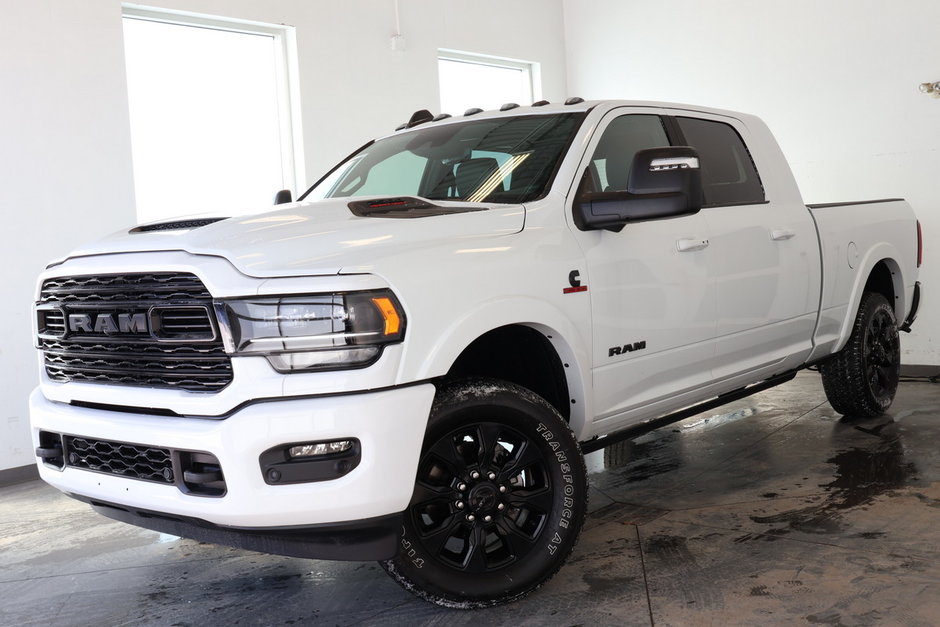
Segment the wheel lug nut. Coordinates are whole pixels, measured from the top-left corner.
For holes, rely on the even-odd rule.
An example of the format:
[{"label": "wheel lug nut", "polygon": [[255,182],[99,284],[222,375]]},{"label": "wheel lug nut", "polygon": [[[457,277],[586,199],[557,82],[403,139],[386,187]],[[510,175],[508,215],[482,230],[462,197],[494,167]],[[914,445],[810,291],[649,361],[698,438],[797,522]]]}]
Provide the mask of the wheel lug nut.
[{"label": "wheel lug nut", "polygon": [[487,515],[484,517],[484,521],[488,523],[492,521],[492,517],[493,516]]},{"label": "wheel lug nut", "polygon": [[467,486],[465,483],[459,483],[457,487],[458,491],[462,491],[466,490]]},{"label": "wheel lug nut", "polygon": [[457,501],[456,504],[457,509],[463,509],[465,506],[463,502],[461,501]]},{"label": "wheel lug nut", "polygon": [[505,509],[505,504],[503,503],[499,503],[497,507],[497,509],[501,511]]},{"label": "wheel lug nut", "polygon": [[507,490],[506,486],[500,486],[499,489],[500,493],[505,493]]},{"label": "wheel lug nut", "polygon": [[472,522],[475,520],[475,516],[473,514],[469,514],[466,516],[466,520],[470,522]]},{"label": "wheel lug nut", "polygon": [[477,479],[480,477],[480,473],[476,471],[473,471],[471,474],[471,478],[473,479]]},{"label": "wheel lug nut", "polygon": [[488,475],[488,479],[491,480],[491,481],[496,479],[496,474],[492,472],[491,471]]}]

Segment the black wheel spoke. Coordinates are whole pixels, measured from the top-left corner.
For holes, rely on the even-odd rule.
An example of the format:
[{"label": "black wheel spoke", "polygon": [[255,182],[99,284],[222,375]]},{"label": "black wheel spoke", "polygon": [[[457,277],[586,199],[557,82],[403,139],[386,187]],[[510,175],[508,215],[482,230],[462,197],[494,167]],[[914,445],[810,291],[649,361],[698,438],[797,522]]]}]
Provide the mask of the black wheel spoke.
[{"label": "black wheel spoke", "polygon": [[506,478],[523,470],[532,465],[544,462],[543,452],[538,447],[537,443],[527,439],[521,444],[520,448],[509,461],[503,469],[501,474]]},{"label": "black wheel spoke", "polygon": [[496,449],[502,429],[502,427],[496,423],[489,422],[478,424],[476,430],[479,446],[479,464],[481,469],[486,469],[493,463],[496,453]]},{"label": "black wheel spoke", "polygon": [[527,534],[516,526],[511,520],[505,519],[499,523],[500,536],[502,540],[511,554],[516,557],[525,555],[535,545],[538,540],[538,535]]},{"label": "black wheel spoke", "polygon": [[467,465],[465,460],[460,454],[455,444],[452,440],[445,438],[437,442],[428,452],[426,459],[433,458],[444,466],[453,479],[458,478],[466,474]]},{"label": "black wheel spoke", "polygon": [[512,490],[507,500],[508,500],[511,506],[529,509],[534,509],[540,513],[547,514],[551,512],[554,499],[553,493],[549,487],[545,487],[533,490]]},{"label": "black wheel spoke", "polygon": [[483,528],[478,526],[473,529],[470,539],[469,553],[466,562],[466,570],[473,573],[481,573],[487,571],[487,564],[485,552],[485,534]]},{"label": "black wheel spoke", "polygon": [[459,515],[453,515],[438,528],[422,536],[422,543],[432,555],[440,556],[447,542],[452,538],[463,523],[463,518]]},{"label": "black wheel spoke", "polygon": [[452,490],[447,487],[439,487],[430,485],[424,482],[419,479],[416,483],[412,499],[412,506],[424,505],[438,501],[447,501],[454,500]]}]

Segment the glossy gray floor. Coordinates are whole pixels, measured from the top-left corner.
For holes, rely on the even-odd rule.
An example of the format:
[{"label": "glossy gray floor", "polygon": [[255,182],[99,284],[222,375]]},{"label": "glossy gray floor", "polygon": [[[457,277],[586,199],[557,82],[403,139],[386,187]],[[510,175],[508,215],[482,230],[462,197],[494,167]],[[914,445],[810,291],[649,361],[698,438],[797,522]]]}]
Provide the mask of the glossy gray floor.
[{"label": "glossy gray floor", "polygon": [[937,625],[940,616],[940,385],[904,382],[889,416],[868,420],[840,421],[825,401],[817,375],[806,373],[784,386],[589,455],[593,499],[584,534],[568,565],[540,590],[514,605],[473,612],[440,609],[418,600],[399,588],[376,564],[325,562],[274,557],[183,540],[111,522],[38,481],[0,489],[0,625],[257,625],[298,624],[349,625],[757,625],[780,624],[866,625],[870,624]]}]

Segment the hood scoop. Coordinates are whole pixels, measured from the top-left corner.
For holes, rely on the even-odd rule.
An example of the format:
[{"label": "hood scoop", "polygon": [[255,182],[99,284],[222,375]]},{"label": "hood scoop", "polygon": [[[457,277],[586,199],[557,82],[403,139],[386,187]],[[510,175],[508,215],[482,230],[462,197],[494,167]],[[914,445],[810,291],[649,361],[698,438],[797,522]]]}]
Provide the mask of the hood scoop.
[{"label": "hood scoop", "polygon": [[415,197],[396,197],[352,202],[348,203],[348,207],[353,214],[360,217],[399,218],[417,218],[437,216],[488,210],[486,207],[475,206],[443,207]]},{"label": "hood scoop", "polygon": [[129,233],[154,232],[159,231],[187,230],[201,227],[227,219],[226,217],[216,217],[212,218],[180,220],[151,224],[136,227],[130,230]]}]

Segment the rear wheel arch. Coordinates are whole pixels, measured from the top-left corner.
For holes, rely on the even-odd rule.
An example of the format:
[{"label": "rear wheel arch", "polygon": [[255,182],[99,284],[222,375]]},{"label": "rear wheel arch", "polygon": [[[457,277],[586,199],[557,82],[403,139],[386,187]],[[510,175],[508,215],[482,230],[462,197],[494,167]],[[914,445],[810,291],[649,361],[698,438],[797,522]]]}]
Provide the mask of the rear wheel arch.
[{"label": "rear wheel arch", "polygon": [[898,319],[903,318],[903,306],[904,290],[902,277],[899,266],[893,259],[886,258],[877,262],[870,271],[863,289],[862,294],[873,293],[881,294],[893,308]]},{"label": "rear wheel arch", "polygon": [[904,276],[900,266],[890,248],[881,247],[867,256],[856,274],[852,290],[849,295],[845,314],[838,340],[832,349],[834,353],[842,349],[850,339],[854,322],[861,309],[866,294],[880,294],[885,298],[898,320],[904,320],[908,305],[904,282]]}]

